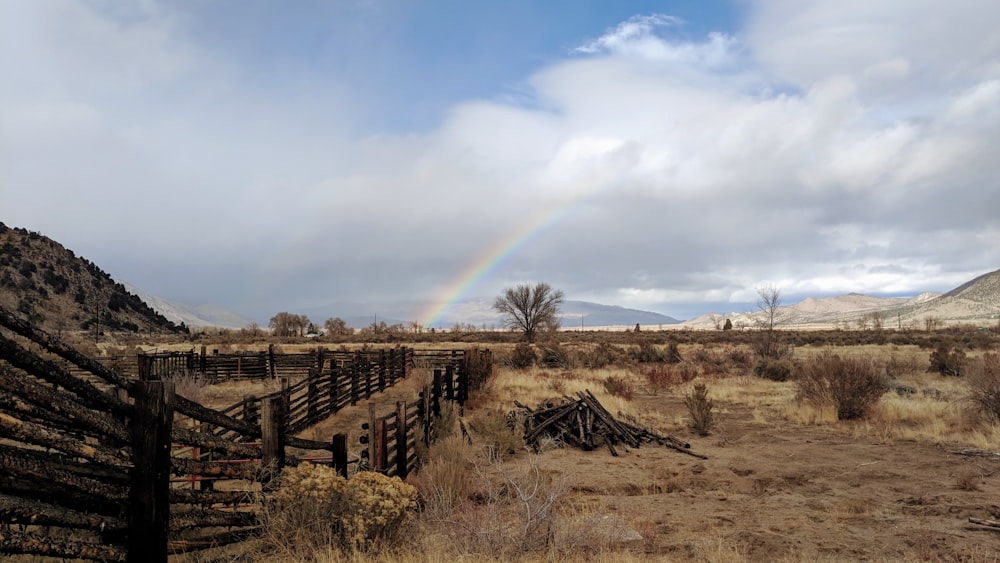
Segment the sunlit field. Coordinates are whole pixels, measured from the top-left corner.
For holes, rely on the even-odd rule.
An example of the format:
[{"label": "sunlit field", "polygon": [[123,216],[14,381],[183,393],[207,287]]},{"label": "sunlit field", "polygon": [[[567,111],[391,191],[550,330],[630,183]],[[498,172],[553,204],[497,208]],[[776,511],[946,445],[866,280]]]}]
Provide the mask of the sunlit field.
[{"label": "sunlit field", "polygon": [[[299,561],[547,560],[594,561],[753,561],[934,560],[997,561],[996,533],[968,523],[968,517],[989,518],[1000,492],[1000,457],[974,456],[971,452],[1000,452],[1000,423],[976,404],[969,376],[947,377],[930,370],[932,349],[915,345],[794,346],[785,358],[791,377],[780,382],[755,376],[756,359],[750,346],[740,343],[682,343],[665,333],[639,342],[551,341],[527,347],[510,342],[489,344],[495,359],[494,375],[483,390],[471,396],[462,416],[452,410],[445,414],[452,432],[423,453],[423,469],[406,481],[415,488],[418,508],[402,533],[362,550],[345,551],[327,536],[277,550],[267,536],[241,548],[251,559]],[[526,446],[517,430],[508,428],[506,415],[519,404],[529,407],[589,390],[610,413],[662,435],[679,437],[706,461],[655,445],[619,449],[617,458],[606,447],[584,452],[550,440]],[[818,403],[805,392],[801,377],[830,354],[862,361],[883,386],[863,416],[839,421],[837,404]],[[696,432],[686,400],[699,383],[706,387],[713,417],[707,433]],[[360,412],[312,431],[317,438],[334,431],[350,431],[364,419]],[[246,391],[235,383],[224,388],[199,390],[218,403]],[[969,373],[982,363],[986,349],[968,349],[964,359]],[[415,392],[430,374],[418,369],[414,384],[384,402]]]}]

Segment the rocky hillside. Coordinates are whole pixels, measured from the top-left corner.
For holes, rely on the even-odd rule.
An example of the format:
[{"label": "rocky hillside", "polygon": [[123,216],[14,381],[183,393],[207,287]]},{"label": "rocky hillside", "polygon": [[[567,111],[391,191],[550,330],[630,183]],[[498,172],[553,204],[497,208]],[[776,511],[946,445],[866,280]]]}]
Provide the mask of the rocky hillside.
[{"label": "rocky hillside", "polygon": [[94,264],[45,236],[22,228],[11,228],[0,222],[0,306],[16,312],[42,328],[54,332],[78,331],[178,333],[186,331],[186,327],[175,325],[127,290]]}]

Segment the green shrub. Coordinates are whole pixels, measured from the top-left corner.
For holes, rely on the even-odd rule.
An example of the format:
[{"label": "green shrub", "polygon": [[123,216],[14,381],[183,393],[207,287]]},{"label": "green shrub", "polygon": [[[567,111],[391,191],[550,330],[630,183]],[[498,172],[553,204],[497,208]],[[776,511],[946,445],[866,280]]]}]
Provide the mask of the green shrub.
[{"label": "green shrub", "polygon": [[816,406],[836,406],[838,420],[862,419],[866,417],[888,389],[886,377],[871,358],[867,357],[844,358],[828,352],[824,352],[803,366],[796,380],[800,397]]}]

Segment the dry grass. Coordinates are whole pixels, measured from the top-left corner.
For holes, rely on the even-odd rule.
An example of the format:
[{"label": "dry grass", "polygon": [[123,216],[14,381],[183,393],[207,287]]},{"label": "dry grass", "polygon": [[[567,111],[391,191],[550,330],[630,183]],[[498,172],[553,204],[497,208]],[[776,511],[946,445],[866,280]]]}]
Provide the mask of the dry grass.
[{"label": "dry grass", "polygon": [[[743,535],[745,524],[738,521],[735,528],[720,521],[677,534],[620,499],[650,495],[671,495],[671,502],[690,502],[705,491],[735,500],[724,481],[715,484],[704,476],[664,464],[648,467],[649,482],[606,485],[607,490],[572,491],[573,468],[550,474],[519,449],[496,461],[477,439],[471,445],[458,437],[444,439],[428,452],[426,466],[408,481],[418,489],[421,512],[414,535],[390,552],[346,555],[334,549],[314,551],[314,561],[515,561],[644,561],[648,560],[739,561],[760,560],[751,536]],[[727,413],[751,414],[755,427],[819,426],[834,436],[886,445],[901,441],[996,450],[1000,440],[1000,424],[970,415],[968,382],[927,372],[929,351],[912,346],[870,346],[849,348],[849,355],[869,355],[892,385],[865,421],[838,421],[835,406],[815,406],[797,398],[797,383],[771,381],[749,376],[751,367],[742,363],[741,349],[681,345],[684,361],[651,378],[650,373],[666,365],[561,369],[535,367],[518,371],[500,367],[486,390],[478,394],[467,418],[480,427],[495,430],[501,413],[514,409],[514,400],[533,407],[544,400],[590,389],[610,412],[627,414],[658,433],[687,432],[690,422],[682,402],[700,384],[706,384],[721,420],[715,433],[725,439]],[[874,525],[887,517],[886,509],[850,490],[851,495],[835,497],[818,509],[818,517],[840,529]],[[955,473],[945,486],[956,493],[983,491],[983,474],[968,470]],[[795,348],[792,359],[797,366],[833,349],[814,346]],[[610,394],[603,384],[611,378],[633,386],[632,400]],[[962,554],[968,561],[996,561],[995,553],[987,550]],[[526,500],[538,510],[523,512],[524,501],[518,492],[536,489],[540,493]],[[775,553],[777,561],[799,560],[794,554]],[[616,541],[634,531],[640,536],[633,543]],[[776,491],[766,486],[760,493],[762,500]],[[663,552],[663,545],[685,546],[677,551]],[[680,406],[680,410],[663,409],[664,402]],[[902,559],[921,553],[918,545]],[[940,553],[927,547],[932,560]],[[621,462],[640,460],[639,455]],[[508,535],[520,529],[517,538]]]}]

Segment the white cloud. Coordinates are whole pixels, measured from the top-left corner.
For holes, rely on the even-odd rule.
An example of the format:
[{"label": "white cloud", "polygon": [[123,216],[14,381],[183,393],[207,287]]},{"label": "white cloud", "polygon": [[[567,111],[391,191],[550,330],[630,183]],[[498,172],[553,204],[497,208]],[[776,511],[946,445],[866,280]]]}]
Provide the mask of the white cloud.
[{"label": "white cloud", "polygon": [[[117,272],[146,290],[171,296],[171,284],[191,285],[209,300],[244,295],[237,308],[294,294],[303,303],[396,296],[430,298],[519,233],[530,239],[475,291],[487,296],[512,279],[545,279],[575,297],[663,310],[685,303],[737,303],[755,300],[755,288],[768,283],[787,288],[786,294],[918,291],[998,267],[999,194],[993,146],[1000,140],[1000,49],[990,7],[893,2],[752,2],[747,28],[691,40],[669,37],[679,20],[661,15],[634,17],[525,78],[526,98],[466,100],[454,103],[440,125],[422,133],[356,136],[351,116],[379,111],[350,95],[350,80],[303,66],[281,69],[272,80],[252,80],[254,65],[192,41],[183,20],[163,8],[120,14],[80,3],[3,4],[26,19],[4,44],[16,41],[24,55],[4,72],[0,99],[3,115],[0,198],[17,222],[52,235],[91,258],[117,260]],[[197,262],[202,280],[159,275],[161,269]],[[144,262],[151,253],[164,265]]]}]

